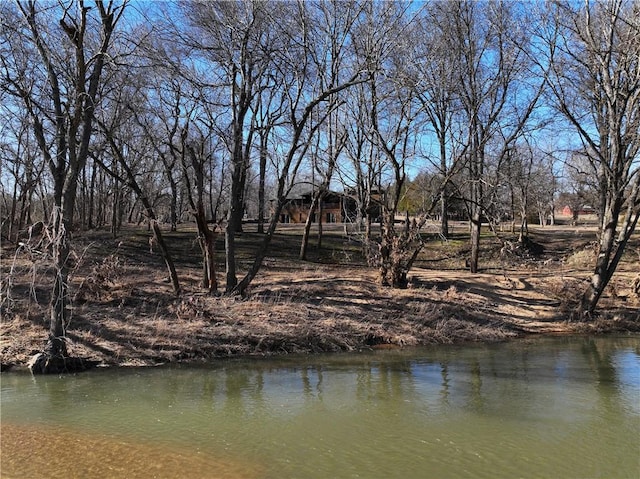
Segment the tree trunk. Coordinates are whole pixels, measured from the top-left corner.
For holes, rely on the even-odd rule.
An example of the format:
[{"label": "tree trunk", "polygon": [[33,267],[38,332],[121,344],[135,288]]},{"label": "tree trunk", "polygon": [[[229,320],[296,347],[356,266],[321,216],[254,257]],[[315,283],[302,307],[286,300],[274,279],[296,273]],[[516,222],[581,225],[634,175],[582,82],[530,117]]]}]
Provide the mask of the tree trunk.
[{"label": "tree trunk", "polygon": [[215,243],[217,234],[208,227],[204,213],[204,207],[196,212],[196,221],[198,229],[198,237],[199,243],[203,256],[203,270],[202,287],[211,294],[217,293],[218,287],[215,263]]},{"label": "tree trunk", "polygon": [[615,268],[610,266],[609,261],[614,246],[615,236],[615,231],[611,228],[605,228],[601,238],[594,272],[592,276],[591,281],[584,294],[581,301],[581,314],[589,318],[592,315],[602,294],[610,279],[611,275]]},{"label": "tree trunk", "polygon": [[96,175],[97,169],[94,163],[92,168],[91,175],[90,186],[88,212],[88,228],[93,230],[94,226],[94,213],[95,197]]},{"label": "tree trunk", "polygon": [[305,261],[306,259],[309,238],[313,215],[317,207],[319,199],[319,192],[316,192],[313,197],[312,202],[309,209],[303,232],[303,236],[301,241],[301,245],[299,255],[299,260]]},{"label": "tree trunk", "polygon": [[443,187],[440,193],[440,203],[441,225],[441,233],[445,238],[449,236],[448,211],[448,195],[444,187]]},{"label": "tree trunk", "polygon": [[15,223],[16,210],[17,202],[17,181],[14,181],[13,187],[12,198],[11,206],[8,221],[9,222],[8,229],[8,238],[11,240],[13,237],[15,231],[15,236],[17,239],[17,234],[19,230],[14,223]]},{"label": "tree trunk", "polygon": [[206,275],[204,279],[207,282],[203,286],[207,289],[209,293],[216,293],[218,288],[215,264],[215,248],[216,234],[207,229],[207,234],[205,235],[203,248],[205,253],[204,260],[206,271]]},{"label": "tree trunk", "polygon": [[[154,238],[159,248],[168,271],[175,295],[179,296],[181,291],[177,274],[171,255],[165,242],[154,211],[151,203],[140,187],[135,176],[121,150],[117,145],[112,134],[103,123],[98,122],[104,133],[113,153],[126,174],[129,186],[134,191],[141,202],[146,212],[148,221],[148,228],[153,230]],[[114,180],[118,180],[117,175],[101,162],[95,159],[105,172],[112,176]]]},{"label": "tree trunk", "polygon": [[265,190],[266,174],[267,152],[268,154],[267,145],[267,133],[261,130],[260,137],[260,148],[259,171],[258,203],[258,220],[257,233],[264,234],[265,210]]},{"label": "tree trunk", "polygon": [[50,324],[48,341],[44,352],[51,357],[63,357],[67,356],[65,337],[65,331],[67,312],[67,307],[69,267],[68,263],[70,250],[69,243],[69,234],[70,222],[66,221],[61,207],[55,207],[52,213],[53,229],[53,245],[54,267],[56,272],[50,305]]},{"label": "tree trunk", "polygon": [[172,284],[173,290],[176,296],[179,296],[181,291],[177,274],[173,261],[157,221],[154,216],[150,221],[154,235],[154,239],[158,245],[169,274],[169,278]]},{"label": "tree trunk", "polygon": [[230,294],[236,287],[238,283],[237,279],[235,258],[236,254],[235,245],[235,231],[234,226],[228,223],[225,232],[225,253],[226,275],[226,280],[225,291]]},{"label": "tree trunk", "polygon": [[527,236],[528,236],[528,224],[526,210],[522,209],[524,210],[520,212],[521,219],[518,238],[518,242],[522,244]]},{"label": "tree trunk", "polygon": [[89,189],[87,181],[86,168],[86,164],[81,173],[81,179],[80,183],[81,189],[81,201],[79,206],[80,220],[80,226],[81,230],[88,230],[88,214],[87,207],[89,203],[88,200]]},{"label": "tree trunk", "polygon": [[481,228],[481,221],[480,210],[475,210],[470,223],[470,247],[471,249],[468,267],[469,267],[471,273],[478,273]]},{"label": "tree trunk", "polygon": [[322,246],[323,226],[323,204],[324,192],[322,192],[318,199],[318,222],[317,245],[317,249],[320,250]]},{"label": "tree trunk", "polygon": [[112,198],[112,202],[111,221],[110,230],[113,238],[117,238],[118,228],[118,215],[120,196],[120,187],[118,181],[114,181],[114,188]]},{"label": "tree trunk", "polygon": [[[606,209],[604,216],[604,227],[601,237],[595,269],[590,283],[582,297],[579,312],[581,319],[589,319],[595,311],[599,300],[615,271],[621,259],[627,243],[636,226],[640,216],[640,212],[633,212],[633,206],[629,207],[618,238],[614,237],[618,223],[617,218],[621,211],[621,206],[618,202],[612,209]],[[634,187],[638,189],[638,183]]]},{"label": "tree trunk", "polygon": [[226,292],[231,293],[236,287],[238,283],[237,274],[235,236],[241,229],[244,201],[243,196],[245,183],[246,173],[244,158],[242,157],[234,159],[234,170],[232,176],[231,194],[229,202],[229,209],[225,234],[226,277]]},{"label": "tree trunk", "polygon": [[50,206],[48,201],[47,200],[48,196],[45,191],[41,183],[41,192],[39,196],[40,196],[42,205],[43,213],[43,221],[45,224],[49,222],[51,217]]},{"label": "tree trunk", "polygon": [[169,178],[171,192],[170,207],[170,231],[174,232],[177,231],[177,220],[178,216],[177,211],[177,205],[178,187],[176,182],[171,175],[170,172],[167,172],[167,176],[171,178]]},{"label": "tree trunk", "polygon": [[68,316],[68,307],[67,309],[70,266],[70,240],[74,207],[76,196],[76,182],[64,182],[64,188],[60,189],[61,193],[57,204],[52,211],[53,233],[52,250],[55,273],[55,277],[50,300],[50,316],[48,340],[43,352],[33,357],[30,362],[29,367],[32,373],[41,373],[45,374],[62,372],[68,354],[66,346],[65,332]]},{"label": "tree trunk", "polygon": [[246,290],[257,274],[261,266],[266,255],[275,231],[283,208],[283,197],[279,194],[279,199],[270,222],[269,227],[263,238],[261,246],[258,249],[253,262],[245,276],[236,285],[232,290],[229,290],[227,284],[227,294],[234,293],[243,296],[245,295]]}]

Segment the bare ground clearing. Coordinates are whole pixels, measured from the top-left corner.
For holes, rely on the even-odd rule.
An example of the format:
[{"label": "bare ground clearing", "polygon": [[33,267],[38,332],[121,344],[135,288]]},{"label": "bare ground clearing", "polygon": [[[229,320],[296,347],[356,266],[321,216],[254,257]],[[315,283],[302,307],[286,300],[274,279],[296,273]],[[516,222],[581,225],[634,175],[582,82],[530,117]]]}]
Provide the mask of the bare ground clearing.
[{"label": "bare ground clearing", "polygon": [[[640,271],[640,242],[637,233],[600,304],[600,316],[589,323],[570,322],[572,306],[588,280],[593,258],[594,228],[557,226],[531,231],[536,247],[529,251],[505,248],[490,235],[483,239],[482,273],[472,275],[463,269],[467,247],[464,228],[447,242],[431,241],[413,271],[410,287],[404,290],[385,289],[376,282],[376,272],[363,264],[357,244],[343,237],[340,229],[325,228],[324,248],[306,263],[295,259],[300,237],[298,228],[283,228],[275,239],[274,249],[246,299],[209,296],[199,290],[199,252],[193,229],[167,234],[185,292],[180,298],[173,297],[159,253],[150,250],[147,231],[128,229],[114,240],[105,232],[92,232],[76,238],[77,266],[72,282],[72,316],[67,328],[69,353],[106,365],[136,366],[234,356],[359,350],[367,348],[407,347],[427,344],[469,341],[497,341],[533,334],[602,333],[617,331],[640,331],[640,299],[632,286]],[[47,304],[52,275],[45,259],[5,243],[2,249],[2,320],[0,324],[0,360],[4,366],[21,366],[45,344],[47,325]],[[239,238],[247,262],[257,236],[249,231]]]}]

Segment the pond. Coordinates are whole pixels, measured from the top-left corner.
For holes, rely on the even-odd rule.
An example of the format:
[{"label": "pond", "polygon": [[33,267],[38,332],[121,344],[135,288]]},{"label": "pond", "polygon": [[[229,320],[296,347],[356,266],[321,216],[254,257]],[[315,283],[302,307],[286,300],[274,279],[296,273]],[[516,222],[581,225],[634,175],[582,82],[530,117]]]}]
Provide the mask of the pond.
[{"label": "pond", "polygon": [[640,478],[640,336],[582,337],[523,340],[491,345],[439,346],[412,350],[248,360],[222,360],[206,365],[123,370],[102,370],[60,377],[35,377],[22,373],[4,373],[1,378],[1,474],[2,478],[112,477],[141,478],[162,477],[185,478],[509,478],[519,477],[606,478]]}]

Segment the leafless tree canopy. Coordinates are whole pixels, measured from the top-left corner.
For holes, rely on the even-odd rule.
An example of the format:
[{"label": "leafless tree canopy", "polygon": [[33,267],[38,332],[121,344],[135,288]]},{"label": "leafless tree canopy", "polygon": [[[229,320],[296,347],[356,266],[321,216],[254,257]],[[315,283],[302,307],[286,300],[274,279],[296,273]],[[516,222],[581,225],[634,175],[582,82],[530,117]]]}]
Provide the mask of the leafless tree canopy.
[{"label": "leafless tree canopy", "polygon": [[[470,221],[469,269],[479,270],[481,226],[510,222],[524,242],[531,217],[543,224],[553,220],[558,198],[592,202],[600,222],[598,261],[581,309],[590,315],[616,267],[640,214],[640,3],[632,0],[517,2],[456,0],[424,3],[368,1],[183,1],[131,4],[125,0],[20,0],[0,2],[0,172],[2,176],[2,235],[13,242],[27,226],[41,220],[51,232],[53,261],[56,269],[48,350],[52,356],[63,355],[72,231],[108,227],[116,237],[124,223],[148,224],[163,255],[176,295],[182,291],[170,250],[163,245],[163,222],[174,232],[185,221],[196,221],[203,258],[203,287],[217,293],[216,254],[225,256],[225,294],[244,294],[259,270],[274,233],[293,197],[308,193],[312,199],[299,257],[306,258],[312,221],[320,221],[318,244],[322,243],[322,198],[337,191],[350,206],[337,219],[359,242],[384,283],[402,287],[412,263],[424,244],[420,231],[428,217],[439,219],[441,237],[447,238],[450,217]],[[236,242],[246,220],[255,220],[265,241],[243,267],[237,259]],[[224,236],[224,252],[214,250],[217,236]]]}]

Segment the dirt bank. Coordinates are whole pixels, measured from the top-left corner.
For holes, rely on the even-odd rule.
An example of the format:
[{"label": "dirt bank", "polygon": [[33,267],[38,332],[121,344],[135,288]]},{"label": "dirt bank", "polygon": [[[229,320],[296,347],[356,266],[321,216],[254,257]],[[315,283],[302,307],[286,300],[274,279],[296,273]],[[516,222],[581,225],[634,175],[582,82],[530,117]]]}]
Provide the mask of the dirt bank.
[{"label": "dirt bank", "polygon": [[[460,268],[434,269],[433,261],[458,262],[453,245],[440,245],[439,257],[425,258],[411,274],[410,288],[403,290],[386,289],[377,284],[375,271],[363,265],[343,261],[349,253],[343,245],[339,259],[331,264],[322,261],[304,262],[282,257],[269,259],[247,298],[212,297],[199,292],[197,259],[179,271],[185,293],[179,298],[173,297],[160,260],[143,247],[144,234],[132,233],[129,237],[96,245],[95,237],[87,239],[88,248],[74,277],[72,316],[67,328],[69,353],[107,365],[134,366],[235,356],[344,351],[467,341],[499,341],[531,334],[601,333],[617,331],[640,331],[640,300],[630,288],[636,274],[632,264],[621,268],[601,302],[600,317],[588,323],[570,322],[572,301],[583,288],[589,269],[567,259],[577,254],[573,248],[560,253],[547,246],[547,256],[532,260],[485,262],[493,267],[473,275]],[[42,348],[46,334],[47,302],[49,270],[40,265],[34,269],[25,255],[10,257],[6,249],[3,254],[3,276],[12,280],[4,301],[1,327],[0,358],[3,365],[24,366],[29,358]],[[330,257],[337,259],[334,248]]]}]

